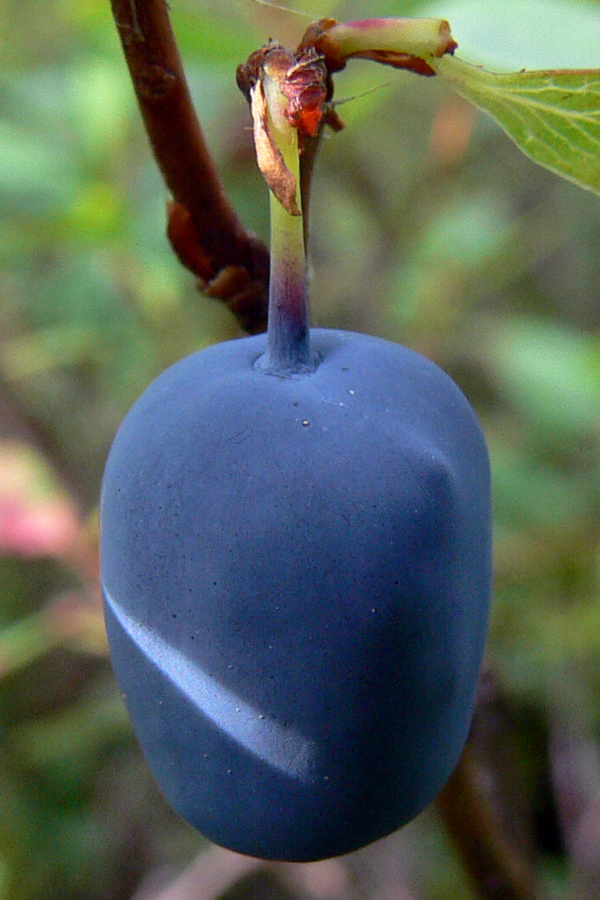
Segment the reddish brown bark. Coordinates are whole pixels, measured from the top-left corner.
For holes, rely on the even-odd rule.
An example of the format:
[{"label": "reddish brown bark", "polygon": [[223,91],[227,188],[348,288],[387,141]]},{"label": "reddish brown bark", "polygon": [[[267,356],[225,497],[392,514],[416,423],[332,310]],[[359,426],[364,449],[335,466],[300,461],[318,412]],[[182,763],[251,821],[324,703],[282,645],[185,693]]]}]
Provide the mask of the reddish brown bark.
[{"label": "reddish brown bark", "polygon": [[[170,21],[165,0],[111,0],[113,13],[146,129],[158,164],[175,202],[171,209],[169,236],[181,261],[196,274],[211,295],[224,300],[249,332],[262,331],[266,325],[269,263],[268,251],[258,238],[246,230],[227,199],[221,180],[205,140],[193,106]],[[223,296],[218,288],[221,283],[232,285],[226,273],[231,269],[235,274],[236,291]],[[181,227],[188,213],[187,227]],[[216,279],[216,285],[210,288],[211,282]]]}]

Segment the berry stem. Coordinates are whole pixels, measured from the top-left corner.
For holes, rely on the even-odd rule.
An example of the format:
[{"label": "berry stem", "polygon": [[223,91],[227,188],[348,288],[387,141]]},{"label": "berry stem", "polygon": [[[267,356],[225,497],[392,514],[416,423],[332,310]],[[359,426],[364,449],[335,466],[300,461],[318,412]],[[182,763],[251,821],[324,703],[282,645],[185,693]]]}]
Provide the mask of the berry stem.
[{"label": "berry stem", "polygon": [[295,185],[295,196],[289,205],[295,207],[292,213],[270,190],[271,244],[271,259],[268,322],[268,350],[263,366],[270,374],[289,375],[314,370],[315,365],[310,346],[309,312],[303,219],[301,210],[298,132],[288,121],[285,115],[286,100],[281,92],[278,79],[272,77],[265,71],[262,81],[268,112],[268,125],[273,143],[279,151],[288,176]]}]

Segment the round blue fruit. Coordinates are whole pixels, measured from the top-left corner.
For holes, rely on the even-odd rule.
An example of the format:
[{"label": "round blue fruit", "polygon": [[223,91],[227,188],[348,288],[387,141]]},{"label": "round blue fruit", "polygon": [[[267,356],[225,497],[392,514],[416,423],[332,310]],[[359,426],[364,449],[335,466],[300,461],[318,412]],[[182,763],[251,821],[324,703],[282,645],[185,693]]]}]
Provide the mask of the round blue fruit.
[{"label": "round blue fruit", "polygon": [[213,841],[238,852],[270,859],[308,861],[347,853],[390,833],[419,813],[443,787],[459,758],[469,729],[487,629],[491,586],[490,474],[485,441],[473,411],[455,383],[432,362],[396,344],[354,333],[316,329],[310,333],[318,363],[314,371],[287,378],[266,373],[259,360],[266,350],[266,336],[239,339],[204,350],[174,365],[154,382],[128,414],[112,446],[101,491],[102,577],[112,658],[139,740],[163,792],[180,814]]}]

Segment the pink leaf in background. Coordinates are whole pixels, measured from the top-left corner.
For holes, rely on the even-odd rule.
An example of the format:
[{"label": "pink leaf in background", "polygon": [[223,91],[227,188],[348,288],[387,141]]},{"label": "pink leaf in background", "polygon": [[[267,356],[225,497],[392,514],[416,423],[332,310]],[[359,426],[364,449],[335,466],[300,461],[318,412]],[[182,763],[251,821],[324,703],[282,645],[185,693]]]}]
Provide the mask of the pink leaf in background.
[{"label": "pink leaf in background", "polygon": [[69,499],[60,491],[42,457],[26,444],[13,441],[0,441],[0,554],[30,557],[42,556],[59,557],[68,556],[80,532],[80,523],[76,509]]}]

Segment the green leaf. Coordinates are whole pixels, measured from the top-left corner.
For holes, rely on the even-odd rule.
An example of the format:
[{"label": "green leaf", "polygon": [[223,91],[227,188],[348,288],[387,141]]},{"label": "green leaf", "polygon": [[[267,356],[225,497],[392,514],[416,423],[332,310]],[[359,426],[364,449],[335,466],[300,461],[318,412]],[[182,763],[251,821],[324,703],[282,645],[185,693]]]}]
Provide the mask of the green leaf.
[{"label": "green leaf", "polygon": [[584,188],[600,194],[600,70],[571,70],[524,71],[508,74],[496,74],[468,64],[456,57],[446,56],[429,61],[438,74],[463,97],[490,115],[528,156],[539,164]]},{"label": "green leaf", "polygon": [[595,433],[598,425],[598,411],[600,407],[600,342],[597,336],[580,331],[551,319],[537,318],[530,315],[495,317],[487,322],[483,350],[494,377],[506,396],[528,420],[542,440],[547,440],[551,435],[558,436],[563,442],[569,439],[580,441],[583,435]]}]

